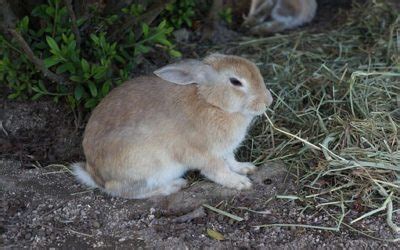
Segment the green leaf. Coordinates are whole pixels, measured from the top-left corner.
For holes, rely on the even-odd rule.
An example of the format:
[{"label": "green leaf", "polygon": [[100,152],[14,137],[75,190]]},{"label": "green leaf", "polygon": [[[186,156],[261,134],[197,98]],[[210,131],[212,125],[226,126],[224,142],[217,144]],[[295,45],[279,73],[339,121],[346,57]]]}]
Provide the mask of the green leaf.
[{"label": "green leaf", "polygon": [[103,33],[102,33],[99,38],[99,43],[100,47],[104,48],[106,43],[105,37]]},{"label": "green leaf", "polygon": [[62,37],[62,39],[64,43],[68,43],[68,38],[63,32]]},{"label": "green leaf", "polygon": [[82,17],[77,19],[77,24],[78,26],[82,26],[85,22],[86,21],[88,20]]},{"label": "green leaf", "polygon": [[107,68],[103,66],[99,66],[98,68],[97,66],[97,69],[93,77],[97,80],[100,79],[105,76],[106,72],[107,72]]},{"label": "green leaf", "polygon": [[60,59],[54,56],[47,58],[44,60],[44,64],[46,68],[49,68],[57,64],[61,61]]},{"label": "green leaf", "polygon": [[224,240],[224,236],[219,232],[211,229],[207,229],[207,233],[209,237],[215,240],[221,241]]},{"label": "green leaf", "polygon": [[119,55],[116,55],[115,57],[116,61],[122,64],[125,64],[126,62],[124,58]]},{"label": "green leaf", "polygon": [[63,64],[59,66],[58,66],[56,70],[56,73],[59,74],[66,73],[64,72],[68,71],[68,69],[67,65],[69,64]]},{"label": "green leaf", "polygon": [[178,50],[171,49],[169,52],[169,54],[173,57],[181,57],[182,56],[181,52],[177,51]]},{"label": "green leaf", "polygon": [[28,30],[29,22],[29,18],[30,17],[26,16],[20,21],[19,29],[20,28],[22,32],[26,32]]},{"label": "green leaf", "polygon": [[141,44],[137,44],[136,48],[135,46],[135,50],[134,54],[136,55],[140,54],[144,54],[150,51],[150,48]]},{"label": "green leaf", "polygon": [[31,89],[36,92],[38,93],[42,93],[43,91],[39,88],[36,86],[32,86]]},{"label": "green leaf", "polygon": [[99,39],[95,34],[91,34],[90,37],[97,46],[99,43]]},{"label": "green leaf", "polygon": [[97,93],[97,88],[95,84],[91,81],[90,80],[88,84],[90,92],[93,97],[96,97],[98,92]]},{"label": "green leaf", "polygon": [[83,58],[81,60],[81,64],[83,72],[87,73],[90,72],[90,66],[88,62]]},{"label": "green leaf", "polygon": [[70,95],[68,95],[67,98],[68,104],[69,102],[70,107],[74,109],[76,107],[76,103],[77,103],[76,99],[75,99]]},{"label": "green leaf", "polygon": [[85,108],[92,108],[96,106],[97,102],[97,100],[95,99],[91,99],[87,101],[84,105]]},{"label": "green leaf", "polygon": [[71,41],[68,45],[67,47],[67,51],[71,54],[73,54],[75,52],[76,46],[76,41]]},{"label": "green leaf", "polygon": [[148,36],[149,32],[149,26],[145,23],[142,24],[142,28],[143,36],[146,38]]},{"label": "green leaf", "polygon": [[39,80],[39,83],[38,83],[41,90],[45,92],[48,92],[47,89],[44,84],[42,80]]},{"label": "green leaf", "polygon": [[160,37],[157,41],[157,42],[162,44],[163,45],[168,46],[172,46],[172,43],[169,41],[164,37]]},{"label": "green leaf", "polygon": [[52,53],[57,54],[61,53],[60,52],[60,49],[55,40],[51,37],[50,36],[46,36],[46,39],[47,43],[49,46],[53,51]]},{"label": "green leaf", "polygon": [[78,84],[80,85],[78,85],[75,87],[74,96],[77,101],[79,101],[82,97],[84,93],[84,89],[82,85]]},{"label": "green leaf", "polygon": [[79,76],[71,76],[70,79],[71,81],[78,82],[82,82],[82,78]]},{"label": "green leaf", "polygon": [[13,93],[7,96],[9,97],[7,98],[12,99],[16,99],[19,95],[19,93]]},{"label": "green leaf", "polygon": [[109,92],[110,88],[110,84],[109,82],[105,82],[102,87],[101,92],[103,96],[106,96]]},{"label": "green leaf", "polygon": [[69,62],[64,64],[63,64],[58,67],[57,66],[56,72],[57,74],[61,74],[66,72],[68,71],[70,73],[75,73],[75,68],[73,64]]},{"label": "green leaf", "polygon": [[53,7],[49,6],[45,9],[46,14],[50,15],[48,16],[53,16],[54,14],[55,9]]},{"label": "green leaf", "polygon": [[166,20],[165,19],[158,25],[158,29],[163,29],[166,25]]},{"label": "green leaf", "polygon": [[37,93],[30,99],[34,101],[38,99],[42,96],[44,95],[41,93]]}]

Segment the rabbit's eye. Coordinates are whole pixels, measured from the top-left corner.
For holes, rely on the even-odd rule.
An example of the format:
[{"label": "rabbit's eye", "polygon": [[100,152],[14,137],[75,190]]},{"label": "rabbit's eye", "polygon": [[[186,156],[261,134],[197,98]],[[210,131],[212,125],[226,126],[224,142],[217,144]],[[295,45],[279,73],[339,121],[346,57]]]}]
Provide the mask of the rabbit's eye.
[{"label": "rabbit's eye", "polygon": [[238,79],[234,78],[231,78],[229,79],[231,84],[235,86],[243,86],[243,85]]}]

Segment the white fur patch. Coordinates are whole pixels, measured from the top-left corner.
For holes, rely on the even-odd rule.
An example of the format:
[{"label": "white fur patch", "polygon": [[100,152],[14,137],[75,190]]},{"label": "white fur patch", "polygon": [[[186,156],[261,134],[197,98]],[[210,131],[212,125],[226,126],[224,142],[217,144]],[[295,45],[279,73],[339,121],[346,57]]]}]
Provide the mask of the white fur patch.
[{"label": "white fur patch", "polygon": [[94,180],[92,178],[85,170],[83,167],[84,167],[84,163],[75,163],[71,164],[71,166],[73,169],[73,174],[75,175],[79,182],[93,188],[97,188],[98,187]]},{"label": "white fur patch", "polygon": [[147,180],[147,186],[151,188],[169,185],[171,181],[173,181],[183,176],[185,172],[185,168],[181,165],[177,163],[171,163],[171,165],[166,166],[162,169],[159,170],[150,177]]}]

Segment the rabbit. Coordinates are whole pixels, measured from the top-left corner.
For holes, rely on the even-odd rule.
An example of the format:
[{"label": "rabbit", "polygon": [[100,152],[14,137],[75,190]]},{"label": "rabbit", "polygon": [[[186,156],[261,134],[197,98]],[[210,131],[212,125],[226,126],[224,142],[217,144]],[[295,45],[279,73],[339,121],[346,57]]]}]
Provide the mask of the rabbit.
[{"label": "rabbit", "polygon": [[[250,34],[260,35],[269,34],[283,31],[283,30],[295,28],[311,21],[315,16],[317,8],[317,4],[316,0],[252,0],[249,13],[242,25],[244,28],[250,28]],[[271,20],[266,20],[268,18]]]},{"label": "rabbit", "polygon": [[155,71],[153,76],[143,76],[128,81],[112,90],[93,111],[84,132],[83,145],[86,162],[73,164],[74,172],[80,182],[92,187],[97,187],[112,195],[132,199],[141,199],[172,194],[186,186],[187,181],[182,177],[186,171],[193,169],[200,170],[205,177],[223,186],[240,190],[251,188],[251,182],[246,174],[255,170],[255,166],[248,162],[239,162],[235,159],[234,152],[244,138],[253,118],[263,113],[273,100],[256,65],[248,60],[238,56],[218,54],[212,54],[201,60],[189,59],[165,66]]}]

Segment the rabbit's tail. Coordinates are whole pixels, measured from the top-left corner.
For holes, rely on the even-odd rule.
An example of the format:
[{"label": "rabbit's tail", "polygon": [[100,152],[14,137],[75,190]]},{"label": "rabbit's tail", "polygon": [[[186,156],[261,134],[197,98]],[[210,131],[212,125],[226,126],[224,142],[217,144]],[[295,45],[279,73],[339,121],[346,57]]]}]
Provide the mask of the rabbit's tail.
[{"label": "rabbit's tail", "polygon": [[98,188],[98,186],[90,174],[86,171],[84,162],[78,162],[80,163],[75,163],[71,164],[71,166],[73,170],[73,174],[75,175],[79,182],[93,188]]}]

